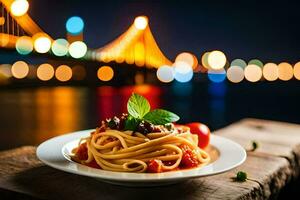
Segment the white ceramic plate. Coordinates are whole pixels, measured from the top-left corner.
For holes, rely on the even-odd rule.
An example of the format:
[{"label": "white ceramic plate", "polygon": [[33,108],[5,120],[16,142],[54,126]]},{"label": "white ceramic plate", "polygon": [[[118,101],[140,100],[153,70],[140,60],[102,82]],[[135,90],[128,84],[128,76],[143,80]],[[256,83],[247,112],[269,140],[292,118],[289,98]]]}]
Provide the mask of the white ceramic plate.
[{"label": "white ceramic plate", "polygon": [[224,172],[234,168],[242,164],[246,158],[246,152],[240,145],[228,139],[215,135],[211,135],[210,145],[219,153],[215,160],[211,163],[203,167],[184,170],[167,172],[155,174],[114,172],[97,169],[82,165],[72,161],[70,159],[71,150],[76,147],[80,138],[89,136],[89,135],[92,130],[84,130],[52,138],[39,145],[37,149],[37,155],[39,159],[47,165],[60,170],[76,174],[95,178],[108,183],[131,186],[146,186],[170,184],[185,180],[192,178],[207,176]]}]

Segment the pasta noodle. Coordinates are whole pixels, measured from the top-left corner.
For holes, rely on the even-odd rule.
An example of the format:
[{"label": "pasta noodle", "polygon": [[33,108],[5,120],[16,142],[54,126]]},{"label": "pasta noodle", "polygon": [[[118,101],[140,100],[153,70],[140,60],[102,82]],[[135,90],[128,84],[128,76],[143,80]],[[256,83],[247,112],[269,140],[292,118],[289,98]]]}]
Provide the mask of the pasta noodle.
[{"label": "pasta noodle", "polygon": [[[100,127],[95,130],[89,137],[81,139],[78,147],[73,150],[74,155],[72,157],[73,160],[82,164],[90,166],[97,166],[102,169],[105,170],[121,172],[136,172],[134,173],[148,172],[151,168],[150,164],[154,161],[159,164],[159,171],[154,172],[162,172],[176,170],[190,167],[184,167],[185,161],[188,158],[193,159],[194,163],[193,167],[206,165],[210,160],[209,155],[203,150],[198,147],[198,136],[190,133],[189,129],[179,131],[176,129],[172,131],[168,131],[164,130],[160,132],[155,132],[147,134],[143,134],[138,132],[114,130],[113,129]],[[82,148],[86,148],[86,155],[82,156]]]}]

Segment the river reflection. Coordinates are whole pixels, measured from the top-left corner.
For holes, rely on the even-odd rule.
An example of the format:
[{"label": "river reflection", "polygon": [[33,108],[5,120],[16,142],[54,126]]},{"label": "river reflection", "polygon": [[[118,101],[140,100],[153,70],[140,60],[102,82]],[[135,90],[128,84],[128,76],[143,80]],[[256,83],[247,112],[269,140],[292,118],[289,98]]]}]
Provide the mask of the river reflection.
[{"label": "river reflection", "polygon": [[52,137],[74,131],[86,129],[94,128],[99,124],[101,120],[126,111],[126,104],[130,95],[134,92],[144,95],[149,101],[152,108],[163,107],[176,113],[181,117],[180,123],[195,121],[199,121],[205,123],[213,130],[220,128],[242,118],[249,117],[261,118],[300,123],[299,112],[300,88],[297,83],[281,84],[241,85],[211,84],[180,84],[176,82],[168,85],[160,86],[143,85],[116,87],[106,86],[87,88],[89,87],[73,87],[69,86],[32,88],[4,89],[0,90],[0,149],[6,149],[24,145],[36,145]]},{"label": "river reflection", "polygon": [[38,144],[52,137],[70,132],[89,128],[93,128],[99,124],[100,120],[116,115],[126,111],[126,105],[128,98],[134,92],[144,95],[149,101],[153,109],[159,107],[161,103],[160,101],[161,89],[157,87],[145,85],[139,86],[131,86],[118,88],[106,86],[91,89],[82,87],[58,87],[1,91],[0,96],[0,103],[1,109],[0,120],[1,124],[0,128],[1,132],[0,137],[1,138],[0,149],[4,149],[26,144],[30,145],[34,144]]}]

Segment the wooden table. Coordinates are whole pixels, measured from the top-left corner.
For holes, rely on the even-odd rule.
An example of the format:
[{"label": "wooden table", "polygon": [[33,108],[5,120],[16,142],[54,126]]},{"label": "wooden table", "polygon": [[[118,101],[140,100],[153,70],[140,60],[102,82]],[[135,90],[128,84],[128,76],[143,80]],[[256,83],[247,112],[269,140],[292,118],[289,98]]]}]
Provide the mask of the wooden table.
[{"label": "wooden table", "polygon": [[[299,177],[300,163],[300,125],[271,121],[252,119],[245,119],[215,132],[214,133],[231,139],[239,143],[247,149],[251,149],[251,141],[256,140],[259,144],[258,150],[249,153],[246,162],[241,166],[235,169],[225,173],[208,177],[195,179],[175,185],[144,188],[134,188],[111,185],[97,181],[91,178],[83,177],[59,171],[46,166],[39,161],[35,154],[36,147],[28,146],[6,151],[0,153],[0,198],[5,197],[11,198],[30,199],[34,198],[41,199],[103,199],[107,200],[112,199],[172,199],[205,199],[260,199],[275,198],[280,190],[289,182]],[[240,170],[248,173],[249,180],[245,182],[237,182],[232,179],[236,174]]]}]

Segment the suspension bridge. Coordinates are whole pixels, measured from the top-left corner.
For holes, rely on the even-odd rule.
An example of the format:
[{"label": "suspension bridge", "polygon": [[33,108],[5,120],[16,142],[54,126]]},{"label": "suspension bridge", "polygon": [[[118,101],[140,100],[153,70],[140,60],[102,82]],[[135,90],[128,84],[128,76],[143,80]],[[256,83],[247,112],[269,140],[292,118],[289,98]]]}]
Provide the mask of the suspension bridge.
[{"label": "suspension bridge", "polygon": [[[149,26],[148,19],[146,16],[138,16],[135,20],[133,24],[122,34],[117,38],[103,47],[96,49],[88,49],[88,53],[84,56],[89,60],[96,61],[102,63],[107,63],[111,62],[120,63],[125,63],[129,65],[134,65],[140,67],[157,68],[163,65],[171,65],[172,63],[162,52],[157,44]],[[19,38],[23,36],[28,36],[36,40],[38,35],[42,35],[48,37],[53,42],[53,38],[47,33],[26,13],[20,16],[15,16],[12,12],[12,8],[13,0],[0,0],[0,31],[1,29],[0,38],[0,48],[14,49]],[[41,54],[38,56],[43,56],[48,54]],[[47,53],[51,55],[51,50]]]}]

